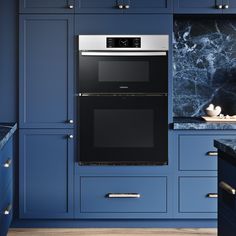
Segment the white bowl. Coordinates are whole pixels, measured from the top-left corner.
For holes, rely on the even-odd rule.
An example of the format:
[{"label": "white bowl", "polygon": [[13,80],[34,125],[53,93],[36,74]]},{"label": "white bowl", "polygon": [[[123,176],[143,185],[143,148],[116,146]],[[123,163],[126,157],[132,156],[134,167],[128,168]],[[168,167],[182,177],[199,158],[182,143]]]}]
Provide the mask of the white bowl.
[{"label": "white bowl", "polygon": [[222,110],[212,110],[206,109],[205,111],[208,116],[212,117],[216,117],[216,116],[220,115],[221,111]]}]

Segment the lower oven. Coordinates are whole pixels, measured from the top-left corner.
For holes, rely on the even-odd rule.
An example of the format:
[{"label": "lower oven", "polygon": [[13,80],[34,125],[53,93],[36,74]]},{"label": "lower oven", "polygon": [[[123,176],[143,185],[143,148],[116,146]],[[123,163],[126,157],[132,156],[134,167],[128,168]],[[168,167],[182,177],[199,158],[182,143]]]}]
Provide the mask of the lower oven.
[{"label": "lower oven", "polygon": [[168,162],[168,125],[167,96],[162,94],[141,94],[137,95],[129,94],[80,94],[78,103],[79,121],[78,134],[79,132],[79,148],[78,161],[80,165],[166,165]]}]

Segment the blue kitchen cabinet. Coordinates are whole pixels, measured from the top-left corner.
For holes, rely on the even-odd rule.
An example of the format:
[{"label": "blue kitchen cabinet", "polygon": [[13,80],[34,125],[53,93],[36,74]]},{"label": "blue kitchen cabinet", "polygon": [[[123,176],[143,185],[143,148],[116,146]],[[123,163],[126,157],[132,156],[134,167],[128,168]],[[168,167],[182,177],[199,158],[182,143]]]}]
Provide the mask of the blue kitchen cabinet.
[{"label": "blue kitchen cabinet", "polygon": [[236,12],[236,0],[222,0],[223,2],[223,14],[235,14]]},{"label": "blue kitchen cabinet", "polygon": [[20,0],[20,7],[19,12],[22,13],[69,13],[74,13],[74,8],[75,0],[30,0]]},{"label": "blue kitchen cabinet", "polygon": [[11,137],[1,150],[0,151],[0,236],[4,236],[8,233],[7,232],[12,220],[13,210],[13,141]]},{"label": "blue kitchen cabinet", "polygon": [[174,198],[174,212],[175,218],[184,219],[204,219],[215,220],[217,217],[217,200],[218,196],[217,185],[217,164],[218,154],[217,150],[214,146],[214,139],[220,139],[225,138],[227,139],[235,137],[235,131],[223,131],[219,132],[219,130],[180,130],[174,132],[174,152],[176,155],[173,163],[176,169],[174,184],[174,194],[176,198]]},{"label": "blue kitchen cabinet", "polygon": [[73,107],[74,93],[73,89],[74,77],[74,53],[73,16],[67,15],[20,15],[20,45],[19,50],[20,64],[19,68],[20,78],[19,87],[20,85],[19,96],[19,128],[73,128]]},{"label": "blue kitchen cabinet", "polygon": [[181,14],[229,14],[236,13],[236,0],[200,0],[196,1],[182,0],[174,0],[174,13]]},{"label": "blue kitchen cabinet", "polygon": [[105,175],[101,176],[77,176],[77,183],[75,187],[75,218],[100,219],[137,219],[160,218],[166,218],[170,217],[170,201],[169,197],[171,196],[170,187],[167,176],[134,176],[124,175],[120,176],[114,175],[110,176]]},{"label": "blue kitchen cabinet", "polygon": [[144,0],[146,1],[140,0],[103,0],[99,1],[87,0],[78,0],[76,3],[76,13],[130,13],[171,13],[172,11],[172,0]]},{"label": "blue kitchen cabinet", "polygon": [[195,1],[187,0],[174,0],[174,13],[183,14],[220,14],[222,13],[223,5],[222,0],[199,0]]},{"label": "blue kitchen cabinet", "polygon": [[20,140],[19,143],[19,211],[19,217],[22,219],[60,219],[73,218],[73,147],[73,131],[70,129],[21,129],[19,135]]}]

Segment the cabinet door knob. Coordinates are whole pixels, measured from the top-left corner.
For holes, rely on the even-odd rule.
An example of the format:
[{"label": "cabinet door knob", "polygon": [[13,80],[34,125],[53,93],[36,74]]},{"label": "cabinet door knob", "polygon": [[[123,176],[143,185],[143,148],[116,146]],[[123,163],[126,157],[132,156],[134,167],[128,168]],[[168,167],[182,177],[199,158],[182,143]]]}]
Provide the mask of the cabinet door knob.
[{"label": "cabinet door knob", "polygon": [[11,203],[4,211],[4,215],[9,215],[11,211],[12,207]]},{"label": "cabinet door knob", "polygon": [[74,122],[71,118],[69,121],[70,124],[73,124]]},{"label": "cabinet door knob", "polygon": [[71,134],[69,135],[68,136],[69,139],[73,139],[75,137]]},{"label": "cabinet door knob", "polygon": [[12,162],[12,160],[10,159],[8,160],[4,163],[4,167],[7,168],[9,168]]},{"label": "cabinet door knob", "polygon": [[69,5],[68,7],[69,9],[73,9],[75,7],[73,5]]},{"label": "cabinet door knob", "polygon": [[227,9],[229,8],[229,5],[223,5],[225,6],[222,8]]},{"label": "cabinet door knob", "polygon": [[125,7],[123,5],[119,4],[118,7],[119,9],[123,9]]},{"label": "cabinet door knob", "polygon": [[217,5],[217,9],[222,9],[223,7],[223,5]]},{"label": "cabinet door knob", "polygon": [[128,9],[131,7],[129,5],[125,5],[125,8]]}]

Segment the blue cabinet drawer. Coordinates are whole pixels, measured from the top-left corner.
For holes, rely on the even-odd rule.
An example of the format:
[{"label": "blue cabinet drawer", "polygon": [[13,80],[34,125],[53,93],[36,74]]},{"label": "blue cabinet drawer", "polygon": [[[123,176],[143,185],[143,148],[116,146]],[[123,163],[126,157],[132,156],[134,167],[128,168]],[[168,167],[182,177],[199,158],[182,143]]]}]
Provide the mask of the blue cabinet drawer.
[{"label": "blue cabinet drawer", "polygon": [[[11,140],[2,148],[4,149],[0,150],[0,194],[1,198],[5,193],[8,187],[12,181],[13,170],[12,149],[12,144]],[[11,185],[12,187],[12,184]]]},{"label": "blue cabinet drawer", "polygon": [[3,236],[7,235],[7,232],[9,227],[11,223],[12,217],[13,196],[12,192],[12,188],[10,187],[9,186],[8,190],[4,196],[2,195],[1,194],[0,209],[0,235]]},{"label": "blue cabinet drawer", "polygon": [[20,13],[74,13],[74,0],[30,0],[20,0]]},{"label": "blue cabinet drawer", "polygon": [[217,169],[217,151],[215,147],[214,146],[214,139],[227,138],[233,138],[233,136],[227,135],[180,135],[179,138],[178,142],[179,152],[179,170],[194,171],[216,171]]},{"label": "blue cabinet drawer", "polygon": [[81,203],[80,201],[81,208],[81,212],[92,213],[144,213],[167,212],[167,177],[109,177],[81,177]]},{"label": "blue cabinet drawer", "polygon": [[217,196],[216,198],[217,190],[217,178],[215,177],[180,177],[179,180],[179,212],[182,213],[213,213],[217,212]]},{"label": "blue cabinet drawer", "polygon": [[218,14],[222,13],[222,9],[219,9],[218,6],[221,5],[222,5],[222,0],[199,0],[195,1],[187,0],[174,0],[174,11],[175,13],[188,14],[194,14],[192,13],[201,14]]}]

